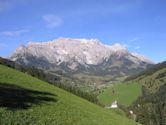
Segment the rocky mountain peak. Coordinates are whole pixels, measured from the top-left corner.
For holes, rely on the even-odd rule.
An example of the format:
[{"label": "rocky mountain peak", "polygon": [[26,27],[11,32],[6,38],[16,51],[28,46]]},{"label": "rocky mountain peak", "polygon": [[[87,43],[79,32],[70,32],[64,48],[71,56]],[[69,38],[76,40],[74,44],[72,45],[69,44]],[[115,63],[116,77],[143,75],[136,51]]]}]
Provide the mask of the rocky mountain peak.
[{"label": "rocky mountain peak", "polygon": [[[105,70],[109,70],[112,71],[112,67],[116,65],[119,67],[123,67],[121,65],[125,64],[128,69],[127,65],[132,66],[130,65],[135,65],[132,67],[141,67],[145,68],[145,66],[146,65],[142,66],[143,62],[145,64],[150,64],[152,63],[149,59],[144,56],[134,53],[129,52],[125,46],[118,43],[111,45],[106,45],[96,39],[88,39],[82,38],[84,39],[62,38],[63,37],[47,42],[30,42],[25,46],[20,46],[11,57],[12,60],[17,61],[22,63],[26,62],[26,65],[34,65],[34,62],[36,63],[35,65],[37,65],[41,63],[42,66],[49,65],[53,66],[54,67],[59,67],[68,70],[76,71],[80,70],[84,71],[85,70],[95,70],[95,72],[98,72],[96,68],[95,67],[101,66],[100,68]],[[33,61],[31,60],[33,57]],[[41,62],[44,61],[44,63]],[[104,67],[107,66],[109,67]]]}]

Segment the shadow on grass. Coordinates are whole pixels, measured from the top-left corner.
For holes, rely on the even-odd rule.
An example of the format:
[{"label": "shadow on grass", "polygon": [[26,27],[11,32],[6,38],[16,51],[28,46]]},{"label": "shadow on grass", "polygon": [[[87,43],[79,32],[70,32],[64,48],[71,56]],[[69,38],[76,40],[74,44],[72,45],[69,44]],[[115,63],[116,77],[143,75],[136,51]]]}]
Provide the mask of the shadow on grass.
[{"label": "shadow on grass", "polygon": [[50,93],[37,91],[27,89],[14,85],[4,83],[0,83],[0,107],[4,107],[11,110],[23,109],[27,109],[33,105],[33,104],[37,105],[38,104],[50,102],[57,102],[56,95]]}]

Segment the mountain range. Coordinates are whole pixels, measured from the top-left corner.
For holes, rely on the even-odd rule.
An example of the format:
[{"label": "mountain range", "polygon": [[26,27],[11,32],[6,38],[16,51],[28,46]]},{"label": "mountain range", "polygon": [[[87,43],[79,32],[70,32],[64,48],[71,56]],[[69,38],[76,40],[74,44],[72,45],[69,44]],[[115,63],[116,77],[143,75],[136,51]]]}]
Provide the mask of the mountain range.
[{"label": "mountain range", "polygon": [[137,53],[130,52],[126,47],[122,45],[117,43],[112,45],[106,45],[96,39],[81,39],[63,38],[59,38],[52,41],[44,42],[30,42],[26,45],[22,45],[16,49],[16,51],[11,55],[10,59],[22,65],[28,66],[32,67],[32,66],[43,69],[47,70],[56,71],[61,71],[64,73],[76,74],[80,73],[100,76],[121,77],[139,73],[153,64],[153,62],[146,57]]}]

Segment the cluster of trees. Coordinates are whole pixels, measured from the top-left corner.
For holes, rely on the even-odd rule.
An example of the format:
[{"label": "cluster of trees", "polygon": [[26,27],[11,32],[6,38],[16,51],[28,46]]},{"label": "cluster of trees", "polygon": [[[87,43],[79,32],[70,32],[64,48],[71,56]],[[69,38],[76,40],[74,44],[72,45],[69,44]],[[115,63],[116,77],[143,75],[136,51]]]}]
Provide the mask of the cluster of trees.
[{"label": "cluster of trees", "polygon": [[57,83],[54,85],[58,86],[58,87],[63,89],[69,92],[81,97],[91,102],[99,105],[99,103],[96,95],[92,93],[85,92],[73,86],[62,84],[64,83]]},{"label": "cluster of trees", "polygon": [[23,67],[18,64],[17,64],[14,62],[0,57],[0,64],[3,64],[4,65],[15,69],[28,74],[32,76],[40,79],[54,85],[67,91],[83,98],[93,103],[100,105],[97,98],[97,95],[92,93],[85,92],[73,86],[63,83],[60,82],[61,78],[53,74],[44,72],[43,70],[35,68],[36,67]]},{"label": "cluster of trees", "polygon": [[155,78],[158,79],[162,78],[166,76],[166,71],[162,73],[159,73],[157,77]]},{"label": "cluster of trees", "polygon": [[144,87],[143,92],[143,96],[139,97],[136,102],[135,102],[131,108],[132,108],[137,115],[137,121],[141,123],[141,124],[148,125],[166,125],[166,90],[166,82],[164,85],[160,87],[159,91],[153,94],[147,93],[147,92]]}]

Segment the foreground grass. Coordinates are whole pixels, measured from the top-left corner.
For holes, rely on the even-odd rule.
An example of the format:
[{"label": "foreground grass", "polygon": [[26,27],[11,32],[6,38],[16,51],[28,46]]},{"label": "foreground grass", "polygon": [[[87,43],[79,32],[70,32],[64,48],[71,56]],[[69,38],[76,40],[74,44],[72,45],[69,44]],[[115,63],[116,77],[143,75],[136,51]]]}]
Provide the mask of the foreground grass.
[{"label": "foreground grass", "polygon": [[117,102],[126,106],[128,106],[137,99],[137,97],[141,95],[141,85],[136,83],[122,83],[120,84],[116,84],[108,88],[98,96],[98,98],[100,102],[101,103],[105,105],[111,105],[112,102],[116,100],[119,101]]},{"label": "foreground grass", "polygon": [[131,120],[127,119],[126,117],[115,112],[110,110],[107,110],[103,108],[89,102],[72,94],[65,91],[54,86],[37,79],[30,76],[4,66],[0,65],[0,125],[25,125],[29,124],[34,125],[136,125],[136,123]]}]

